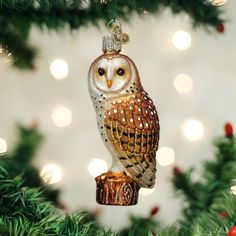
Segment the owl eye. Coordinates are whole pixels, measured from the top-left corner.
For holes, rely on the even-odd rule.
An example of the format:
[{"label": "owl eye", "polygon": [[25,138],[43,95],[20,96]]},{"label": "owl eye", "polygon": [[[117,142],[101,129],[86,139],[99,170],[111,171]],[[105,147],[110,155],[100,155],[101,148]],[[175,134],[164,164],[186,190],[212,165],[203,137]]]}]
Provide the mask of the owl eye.
[{"label": "owl eye", "polygon": [[117,73],[119,76],[123,76],[125,72],[124,69],[120,68],[118,70],[117,68]]},{"label": "owl eye", "polygon": [[103,68],[99,68],[98,70],[98,74],[101,76],[103,76],[105,74],[105,70]]}]

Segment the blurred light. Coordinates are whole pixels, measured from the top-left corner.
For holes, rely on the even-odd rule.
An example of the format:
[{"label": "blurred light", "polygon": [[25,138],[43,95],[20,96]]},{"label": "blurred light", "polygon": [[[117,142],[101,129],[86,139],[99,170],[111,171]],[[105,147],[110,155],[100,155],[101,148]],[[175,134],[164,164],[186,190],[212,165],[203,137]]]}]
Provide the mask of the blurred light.
[{"label": "blurred light", "polygon": [[143,14],[144,16],[148,15],[148,11],[147,10],[143,10]]},{"label": "blurred light", "polygon": [[140,195],[144,196],[151,195],[153,192],[154,194],[155,188],[149,189],[145,188],[141,188],[139,192]]},{"label": "blurred light", "polygon": [[162,166],[167,166],[173,164],[175,160],[175,153],[173,149],[168,147],[162,147],[158,150],[157,155],[157,159],[158,163]]},{"label": "blurred light", "polygon": [[104,160],[100,159],[93,159],[89,164],[88,169],[89,173],[94,177],[95,177],[105,172],[107,172],[108,168],[108,166],[106,162]]},{"label": "blurred light", "polygon": [[71,124],[72,120],[72,115],[71,111],[67,108],[62,106],[57,107],[53,112],[52,115],[52,119],[55,125],[59,127],[65,127]]},{"label": "blurred light", "polygon": [[191,141],[196,141],[202,138],[204,133],[204,129],[203,125],[200,121],[191,119],[184,122],[183,128],[183,132],[186,138]]},{"label": "blurred light", "polygon": [[231,193],[236,196],[236,184],[235,186],[231,186]]},{"label": "blurred light", "polygon": [[91,1],[89,0],[85,0],[81,1],[81,6],[80,4],[81,9],[88,9],[90,7],[91,3]]},{"label": "blurred light", "polygon": [[59,59],[57,59],[53,61],[50,66],[50,71],[53,77],[58,80],[62,80],[66,78],[68,75],[68,65],[66,61]]},{"label": "blurred light", "polygon": [[174,45],[177,49],[182,50],[189,48],[191,45],[191,36],[188,32],[182,31],[177,31],[176,33],[175,31],[174,37],[173,35],[172,41]]},{"label": "blurred light", "polygon": [[226,4],[227,2],[227,0],[211,0],[211,2],[213,5],[217,5],[217,6]]},{"label": "blurred light", "polygon": [[232,189],[230,189],[232,194],[236,196],[236,179],[234,179],[233,181],[232,179],[231,188]]},{"label": "blurred light", "polygon": [[193,86],[192,79],[189,75],[183,74],[178,74],[175,78],[173,83],[176,90],[180,93],[186,93],[192,90]]},{"label": "blurred light", "polygon": [[8,50],[7,46],[4,47],[0,46],[0,57],[1,61],[7,62],[11,62],[12,58],[11,55],[13,54]]},{"label": "blurred light", "polygon": [[5,153],[7,150],[7,145],[6,141],[2,138],[0,138],[0,155]]},{"label": "blurred light", "polygon": [[62,177],[62,172],[61,167],[55,164],[46,164],[42,169],[40,175],[43,181],[48,184],[52,184],[59,183],[61,181]]}]

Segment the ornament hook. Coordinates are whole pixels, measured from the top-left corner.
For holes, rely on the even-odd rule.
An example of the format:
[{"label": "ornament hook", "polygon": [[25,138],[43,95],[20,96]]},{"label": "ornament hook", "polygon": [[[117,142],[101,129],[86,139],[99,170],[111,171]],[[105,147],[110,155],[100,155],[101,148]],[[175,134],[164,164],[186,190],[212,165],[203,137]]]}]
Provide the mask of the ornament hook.
[{"label": "ornament hook", "polygon": [[120,44],[125,44],[129,42],[129,36],[128,34],[123,32],[122,29],[121,23],[120,21],[116,19],[113,19],[109,21],[107,25],[108,31],[113,35],[115,43]]},{"label": "ornament hook", "polygon": [[112,18],[114,22],[116,19],[116,4],[115,0],[112,0]]}]

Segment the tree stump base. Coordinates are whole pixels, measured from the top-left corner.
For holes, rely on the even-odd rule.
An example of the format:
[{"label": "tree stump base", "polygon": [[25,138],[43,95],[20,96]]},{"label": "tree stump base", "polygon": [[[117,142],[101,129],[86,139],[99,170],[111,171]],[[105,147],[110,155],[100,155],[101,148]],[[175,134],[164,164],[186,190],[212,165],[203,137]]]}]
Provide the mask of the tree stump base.
[{"label": "tree stump base", "polygon": [[96,195],[96,199],[97,203],[104,205],[112,205],[127,206],[136,205],[138,201],[139,186],[138,185],[133,179],[122,172],[120,173],[107,172],[95,178],[97,185]]}]

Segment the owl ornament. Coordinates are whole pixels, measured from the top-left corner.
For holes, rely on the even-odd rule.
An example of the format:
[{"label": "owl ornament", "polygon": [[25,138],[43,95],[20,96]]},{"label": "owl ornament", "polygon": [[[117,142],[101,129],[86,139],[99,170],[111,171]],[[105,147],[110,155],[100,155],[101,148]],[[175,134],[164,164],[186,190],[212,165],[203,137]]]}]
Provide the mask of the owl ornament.
[{"label": "owl ornament", "polygon": [[103,38],[103,54],[94,61],[89,70],[88,76],[89,92],[97,114],[97,123],[101,137],[113,160],[112,165],[109,171],[95,178],[97,184],[96,199],[99,204],[112,205],[128,206],[137,204],[139,188],[153,188],[155,183],[156,171],[156,152],[158,148],[159,136],[159,121],[157,112],[152,100],[142,86],[137,69],[134,63],[128,56],[120,54],[121,48],[121,44],[116,43],[113,35],[108,35]]}]

